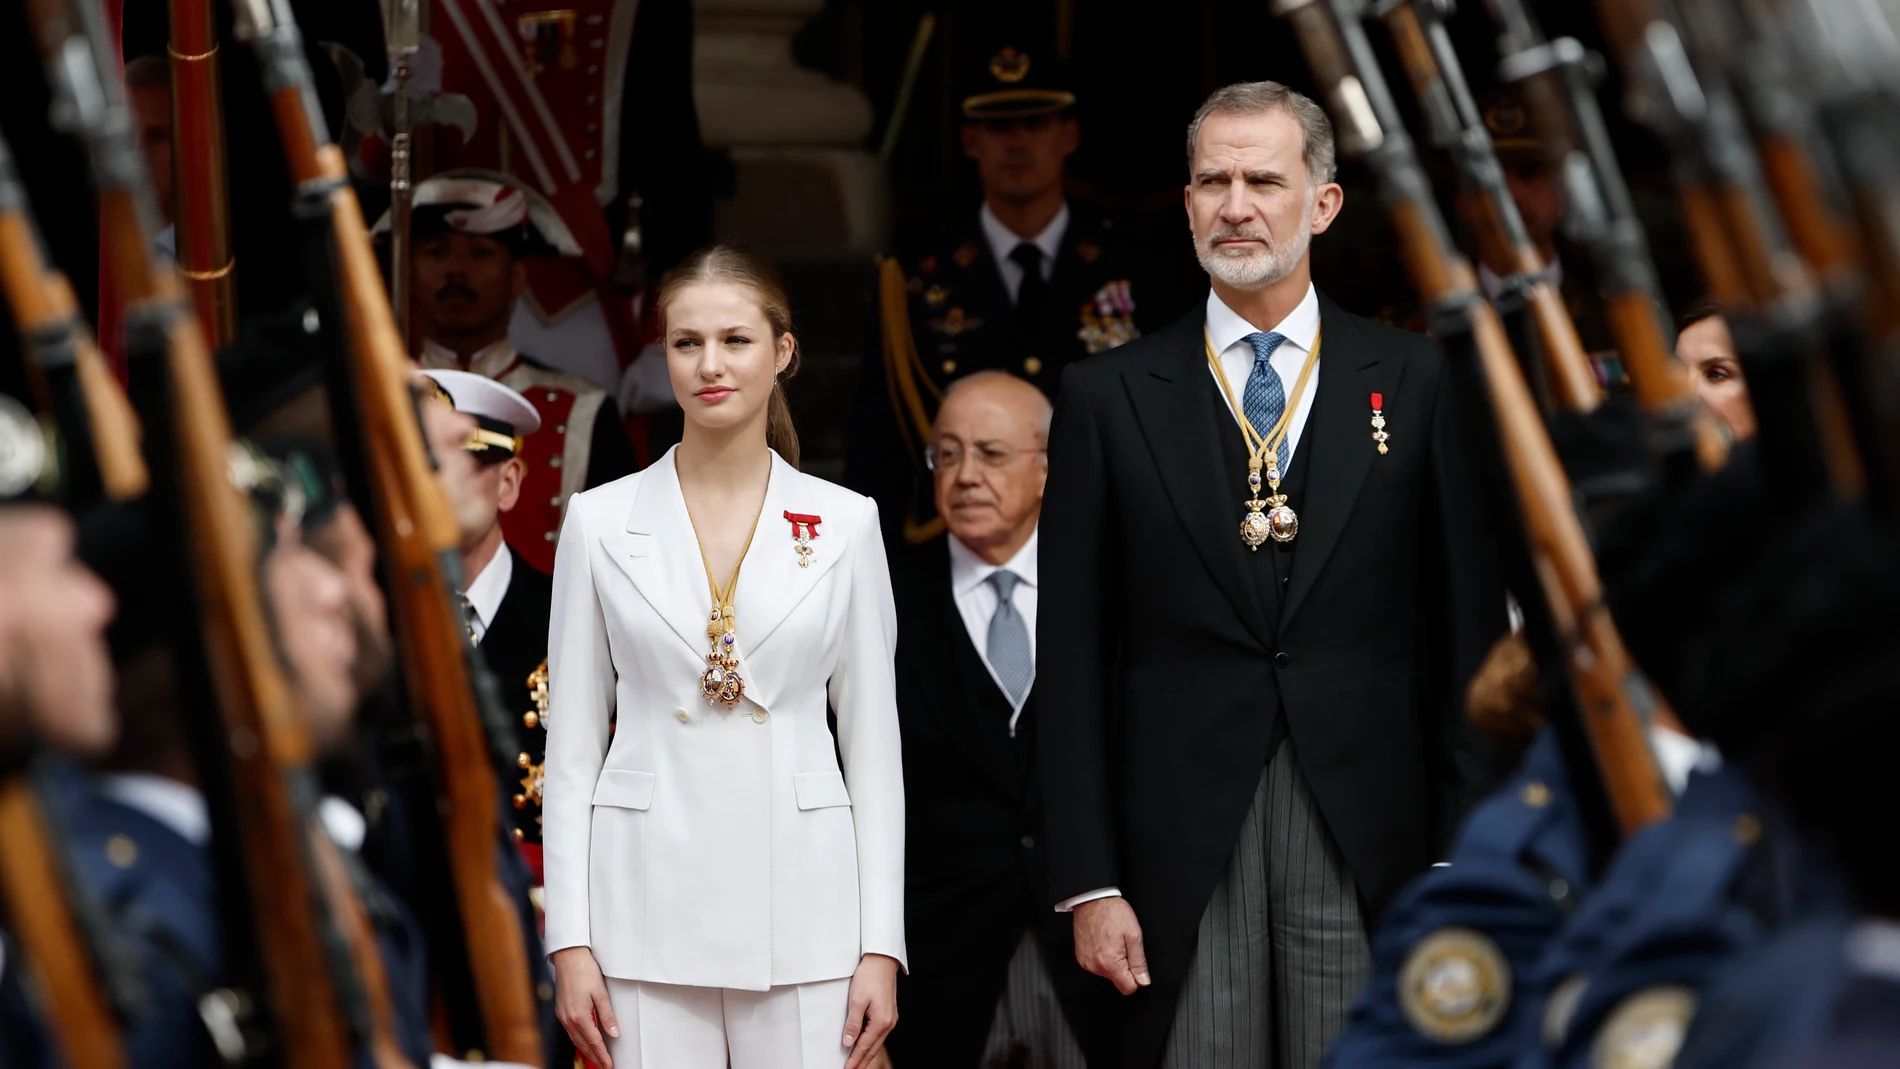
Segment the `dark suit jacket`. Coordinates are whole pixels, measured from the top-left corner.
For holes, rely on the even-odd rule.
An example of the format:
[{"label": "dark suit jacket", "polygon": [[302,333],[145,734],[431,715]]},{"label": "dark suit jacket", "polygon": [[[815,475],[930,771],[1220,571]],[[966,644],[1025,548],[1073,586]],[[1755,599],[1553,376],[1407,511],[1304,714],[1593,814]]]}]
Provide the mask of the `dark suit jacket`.
[{"label": "dark suit jacket", "polygon": [[[1462,717],[1461,686],[1503,625],[1503,590],[1492,569],[1436,348],[1428,339],[1351,315],[1321,295],[1323,342],[1317,394],[1293,463],[1302,528],[1288,558],[1262,571],[1271,544],[1254,557],[1239,539],[1247,451],[1205,363],[1202,309],[1164,331],[1068,370],[1056,409],[1041,533],[1039,651],[1044,671],[1041,752],[1048,806],[1051,900],[1118,885],[1139,916],[1154,984],[1107,1017],[1129,1066],[1151,1066],[1161,1051],[1205,906],[1223,873],[1272,746],[1283,736],[1294,747],[1325,821],[1351,870],[1371,922],[1407,880],[1430,863],[1454,826],[1479,749]],[[1382,393],[1391,452],[1379,456],[1369,426],[1371,393]]]},{"label": "dark suit jacket", "polygon": [[[537,766],[544,758],[546,730],[538,721],[530,728],[523,715],[537,709],[526,680],[547,659],[549,622],[551,610],[551,577],[537,570],[511,547],[503,548],[514,557],[510,585],[480,645],[484,659],[495,676],[521,750]],[[512,810],[515,824],[526,842],[540,843],[539,805],[529,801],[524,807]],[[519,783],[509,783],[509,796],[522,792]]]},{"label": "dark suit jacket", "polygon": [[946,540],[941,537],[895,555],[892,570],[900,630],[896,659],[899,713],[904,747],[907,827],[906,927],[912,972],[900,979],[903,1026],[891,1035],[894,1058],[908,1069],[975,1069],[986,1041],[1009,961],[1026,931],[1036,931],[1053,983],[1072,1022],[1076,1020],[1086,976],[1075,962],[1068,919],[1050,910],[1042,828],[1041,778],[1035,765],[1037,695],[1032,689],[1012,737],[1009,732],[1010,705],[983,665],[953,598]]}]

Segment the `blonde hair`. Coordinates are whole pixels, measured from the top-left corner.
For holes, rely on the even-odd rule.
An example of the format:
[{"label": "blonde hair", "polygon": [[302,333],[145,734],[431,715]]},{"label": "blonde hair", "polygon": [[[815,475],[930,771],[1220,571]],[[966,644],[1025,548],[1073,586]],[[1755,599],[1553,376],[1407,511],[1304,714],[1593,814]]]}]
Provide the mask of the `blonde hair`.
[{"label": "blonde hair", "polygon": [[800,462],[799,443],[782,383],[797,373],[802,355],[794,334],[789,300],[780,274],[766,259],[753,253],[725,245],[710,245],[691,254],[669,273],[654,302],[663,325],[670,302],[687,286],[703,282],[722,282],[746,288],[763,312],[773,336],[774,352],[779,339],[792,334],[792,356],[785,369],[778,374],[769,399],[766,434],[769,446],[796,469]]}]

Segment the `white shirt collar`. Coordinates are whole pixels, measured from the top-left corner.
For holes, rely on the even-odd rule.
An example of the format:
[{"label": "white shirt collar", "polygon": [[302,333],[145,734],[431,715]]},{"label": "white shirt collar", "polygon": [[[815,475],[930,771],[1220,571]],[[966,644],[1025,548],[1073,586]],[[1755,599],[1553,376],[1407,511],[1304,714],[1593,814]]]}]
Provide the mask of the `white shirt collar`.
[{"label": "white shirt collar", "polygon": [[505,597],[511,583],[513,568],[512,553],[505,543],[498,547],[493,557],[477,576],[470,580],[465,594],[476,614],[478,635],[485,635]]},{"label": "white shirt collar", "polygon": [[[1216,354],[1220,354],[1249,335],[1258,332],[1257,328],[1225,304],[1210,286],[1206,308],[1207,333]],[[1287,343],[1303,353],[1309,353],[1320,327],[1320,313],[1316,288],[1310,282],[1303,299],[1271,332],[1281,334]]]},{"label": "white shirt collar", "polygon": [[166,777],[148,773],[108,773],[98,776],[98,789],[106,797],[135,810],[166,826],[194,846],[205,847],[211,840],[211,826],[205,797],[197,788]]},{"label": "white shirt collar", "polygon": [[456,352],[429,339],[424,339],[419,361],[426,369],[466,370],[492,378],[498,377],[512,367],[517,360],[517,353],[511,339],[505,337],[476,352],[465,365]]},{"label": "white shirt collar", "polygon": [[1869,918],[1855,925],[1848,935],[1846,951],[1851,964],[1861,974],[1900,982],[1900,922]]},{"label": "white shirt collar", "polygon": [[[998,218],[986,200],[979,212],[980,225],[994,256],[999,264],[1008,260],[1011,253],[1024,239],[1011,230]],[[1070,209],[1065,201],[1050,223],[1030,240],[1042,253],[1045,260],[1052,263],[1058,256],[1062,239],[1070,219]]]},{"label": "white shirt collar", "polygon": [[953,534],[947,535],[951,566],[951,579],[953,594],[961,596],[984,582],[996,571],[1006,569],[1016,574],[1023,584],[1033,589],[1038,585],[1037,565],[1038,527],[1014,556],[1002,566],[990,564],[963,543]]}]

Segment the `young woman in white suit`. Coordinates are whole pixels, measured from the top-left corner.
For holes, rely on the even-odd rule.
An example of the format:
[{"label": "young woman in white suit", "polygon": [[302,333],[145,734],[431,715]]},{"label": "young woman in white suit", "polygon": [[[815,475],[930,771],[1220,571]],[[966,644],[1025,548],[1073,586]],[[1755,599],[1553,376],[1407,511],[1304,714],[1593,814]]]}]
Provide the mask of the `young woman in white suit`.
[{"label": "young woman in white suit", "polygon": [[903,961],[903,794],[894,677],[895,614],[875,507],[868,499],[796,470],[797,445],[778,380],[794,371],[797,355],[785,294],[770,266],[750,255],[714,246],[687,259],[657,296],[672,386],[685,413],[683,441],[646,470],[571,498],[557,549],[550,635],[550,709],[543,816],[547,945],[556,974],[558,1016],[578,1047],[604,1069],[857,1069],[875,1056],[896,1019],[895,976]]}]

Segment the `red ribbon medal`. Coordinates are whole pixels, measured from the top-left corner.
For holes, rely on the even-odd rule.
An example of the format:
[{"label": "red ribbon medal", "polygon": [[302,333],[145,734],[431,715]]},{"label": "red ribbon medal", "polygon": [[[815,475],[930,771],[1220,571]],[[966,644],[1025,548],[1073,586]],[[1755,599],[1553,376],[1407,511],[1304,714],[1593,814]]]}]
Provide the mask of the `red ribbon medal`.
[{"label": "red ribbon medal", "polygon": [[813,551],[810,544],[811,540],[819,536],[818,525],[823,519],[817,515],[793,513],[788,510],[782,514],[790,522],[792,536],[795,541],[795,550],[798,556],[798,563],[801,568],[809,567],[813,558]]},{"label": "red ribbon medal", "polygon": [[1383,393],[1374,392],[1369,395],[1372,414],[1370,422],[1373,429],[1372,437],[1376,444],[1378,453],[1385,454],[1389,452],[1387,442],[1390,436],[1385,429],[1386,420],[1383,414]]}]

